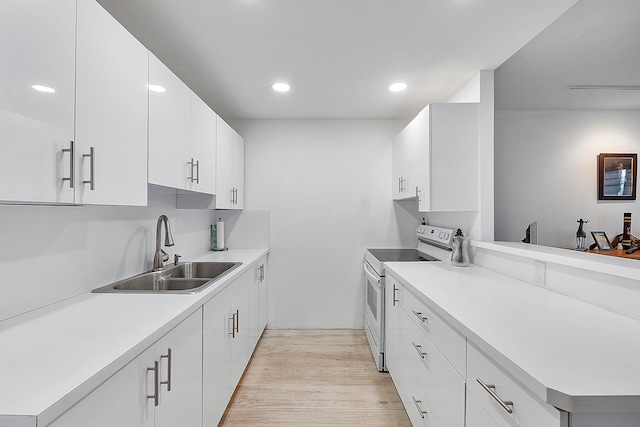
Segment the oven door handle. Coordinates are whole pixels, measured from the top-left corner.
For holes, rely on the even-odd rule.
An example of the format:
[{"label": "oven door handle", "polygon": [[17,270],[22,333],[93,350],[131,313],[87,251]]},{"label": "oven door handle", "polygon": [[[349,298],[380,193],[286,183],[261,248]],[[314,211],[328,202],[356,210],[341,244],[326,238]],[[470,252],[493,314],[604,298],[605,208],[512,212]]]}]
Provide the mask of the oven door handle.
[{"label": "oven door handle", "polygon": [[365,273],[370,280],[374,282],[378,285],[381,285],[381,278],[375,274],[370,271],[371,268],[365,260],[364,267],[364,269]]}]

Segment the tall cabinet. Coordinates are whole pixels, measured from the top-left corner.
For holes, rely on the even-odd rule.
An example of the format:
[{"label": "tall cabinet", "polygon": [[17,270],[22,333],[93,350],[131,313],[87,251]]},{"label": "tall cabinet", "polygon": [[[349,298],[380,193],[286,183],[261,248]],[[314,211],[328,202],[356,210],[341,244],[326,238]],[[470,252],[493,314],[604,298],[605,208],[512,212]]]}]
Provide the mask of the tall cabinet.
[{"label": "tall cabinet", "polygon": [[74,136],[76,0],[34,0],[29,2],[17,1],[0,1],[0,69],[0,145],[4,148],[0,160],[0,201],[55,203],[74,203],[74,191],[71,184],[71,147]]},{"label": "tall cabinet", "polygon": [[428,104],[394,139],[392,147],[392,195],[394,200],[416,198],[419,212],[446,211],[477,211],[479,207],[479,148],[478,144],[479,120],[479,105],[475,103]]}]

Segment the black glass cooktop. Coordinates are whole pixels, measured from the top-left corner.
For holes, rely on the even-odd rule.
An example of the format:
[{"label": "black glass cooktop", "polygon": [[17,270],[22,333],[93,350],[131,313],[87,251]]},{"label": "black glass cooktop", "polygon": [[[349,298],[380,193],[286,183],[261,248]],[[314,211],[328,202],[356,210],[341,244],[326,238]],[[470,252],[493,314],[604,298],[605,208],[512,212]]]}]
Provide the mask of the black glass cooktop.
[{"label": "black glass cooktop", "polygon": [[415,249],[367,249],[379,262],[398,262],[421,261],[438,261],[437,258],[422,254]]}]

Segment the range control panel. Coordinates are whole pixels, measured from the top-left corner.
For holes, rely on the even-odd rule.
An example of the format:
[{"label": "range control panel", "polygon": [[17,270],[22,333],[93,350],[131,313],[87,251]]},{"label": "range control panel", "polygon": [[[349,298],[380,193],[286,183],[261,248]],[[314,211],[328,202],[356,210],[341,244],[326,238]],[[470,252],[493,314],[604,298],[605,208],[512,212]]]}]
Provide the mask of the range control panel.
[{"label": "range control panel", "polygon": [[448,249],[452,249],[452,239],[454,234],[454,230],[445,228],[428,225],[419,225],[416,230],[416,234],[421,241],[428,243],[432,245],[442,247]]}]

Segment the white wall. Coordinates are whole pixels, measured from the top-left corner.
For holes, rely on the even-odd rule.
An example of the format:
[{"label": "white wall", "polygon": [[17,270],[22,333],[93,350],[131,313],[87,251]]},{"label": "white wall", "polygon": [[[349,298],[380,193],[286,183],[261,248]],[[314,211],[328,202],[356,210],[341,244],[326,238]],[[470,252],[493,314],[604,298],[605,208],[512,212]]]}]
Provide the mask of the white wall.
[{"label": "white wall", "polygon": [[589,243],[594,243],[588,231],[603,230],[612,238],[622,232],[623,212],[632,212],[632,234],[640,237],[640,222],[639,201],[597,201],[597,157],[599,153],[638,153],[640,149],[640,111],[616,111],[600,110],[578,111],[553,110],[539,111],[497,111],[495,118],[495,240],[518,241],[524,237],[527,224],[538,221],[539,245],[569,248],[575,247],[576,220],[580,218],[591,219],[586,228]]},{"label": "white wall", "polygon": [[364,250],[368,247],[416,246],[414,231],[418,221],[410,213],[391,201],[391,140],[405,123],[397,121],[371,120],[243,120],[233,122],[232,126],[245,138],[246,184],[245,206],[249,209],[269,209],[271,226],[270,249],[270,328],[359,328],[363,327],[364,281],[362,267]]},{"label": "white wall", "polygon": [[175,194],[149,192],[149,207],[108,207],[96,206],[76,207],[54,206],[14,206],[0,205],[0,320],[73,296],[126,277],[151,269],[155,247],[156,221],[159,215],[165,214],[169,217],[176,246],[165,248],[173,260],[173,253],[180,253],[185,258],[207,251],[209,243],[209,227],[213,219],[212,211],[198,211],[176,210]]},{"label": "white wall", "polygon": [[493,240],[494,236],[494,98],[494,70],[481,70],[445,101],[449,103],[477,102],[480,106],[479,113],[479,132],[478,137],[479,151],[479,174],[477,182],[477,189],[480,195],[480,212],[473,212],[431,213],[427,215],[427,223],[452,228],[461,228],[472,240]]}]

